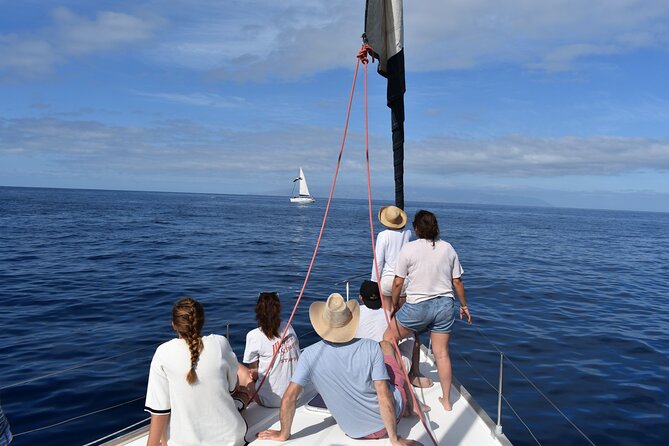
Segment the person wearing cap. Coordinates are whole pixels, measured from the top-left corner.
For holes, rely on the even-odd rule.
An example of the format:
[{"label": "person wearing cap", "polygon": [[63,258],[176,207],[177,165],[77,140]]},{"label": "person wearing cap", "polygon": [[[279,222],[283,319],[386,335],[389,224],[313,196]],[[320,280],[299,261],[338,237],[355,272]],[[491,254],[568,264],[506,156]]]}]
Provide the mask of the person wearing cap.
[{"label": "person wearing cap", "polygon": [[[360,307],[360,313],[358,329],[355,337],[371,339],[377,342],[383,341],[384,334],[388,326],[388,322],[390,318],[390,313],[382,311],[382,302],[379,292],[379,286],[377,282],[366,280],[361,284],[359,293]],[[413,337],[409,337],[399,344],[399,348],[402,361],[410,376],[413,385],[417,387],[430,387],[433,383],[428,378],[419,376],[412,366],[412,358],[414,354],[414,347],[418,347]],[[390,303],[390,295],[387,296],[388,303]]]},{"label": "person wearing cap", "polygon": [[[320,394],[331,414],[345,434],[355,439],[374,439],[388,436],[391,445],[420,446],[419,442],[399,437],[395,426],[404,413],[411,413],[410,402],[407,397],[410,390],[397,363],[392,346],[387,341],[380,344],[370,339],[355,339],[360,313],[359,303],[354,300],[346,302],[340,294],[332,293],[325,302],[313,302],[309,312],[311,324],[322,340],[304,349],[300,357],[294,374],[281,402],[280,417],[281,430],[266,430],[259,433],[258,439],[285,441],[289,439],[297,400],[304,387],[312,383]],[[392,382],[387,367],[394,371]]]},{"label": "person wearing cap", "polygon": [[406,303],[397,310],[384,336],[384,340],[402,339],[415,333],[430,332],[432,348],[442,389],[442,395],[439,399],[446,411],[452,410],[452,404],[449,399],[452,380],[452,370],[448,346],[455,315],[455,306],[454,302],[456,295],[460,303],[460,318],[466,317],[468,324],[472,321],[465,294],[465,289],[461,277],[464,272],[456,252],[449,243],[441,239],[436,216],[429,211],[421,210],[414,215],[413,228],[418,239],[404,245],[398,256],[396,264],[392,292],[393,308],[397,307],[405,280],[409,282],[406,291]]},{"label": "person wearing cap", "polygon": [[[385,206],[380,208],[378,214],[378,218],[381,223],[386,229],[378,233],[375,246],[376,260],[376,265],[372,264],[371,281],[379,282],[377,275],[377,266],[381,277],[380,284],[384,297],[391,296],[395,264],[398,255],[403,245],[410,241],[412,236],[411,230],[405,228],[407,221],[407,215],[405,211],[395,206]],[[406,285],[402,291],[404,297]]]}]

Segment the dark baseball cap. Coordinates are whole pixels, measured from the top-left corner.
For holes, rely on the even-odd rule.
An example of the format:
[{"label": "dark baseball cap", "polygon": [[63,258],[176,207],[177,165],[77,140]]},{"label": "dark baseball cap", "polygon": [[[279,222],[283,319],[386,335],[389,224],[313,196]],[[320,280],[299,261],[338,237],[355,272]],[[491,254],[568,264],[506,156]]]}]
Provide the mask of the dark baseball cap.
[{"label": "dark baseball cap", "polygon": [[382,305],[382,301],[380,297],[379,292],[378,283],[370,280],[365,280],[362,284],[360,288],[360,295],[362,298],[363,302],[368,308],[373,309],[379,309]]}]

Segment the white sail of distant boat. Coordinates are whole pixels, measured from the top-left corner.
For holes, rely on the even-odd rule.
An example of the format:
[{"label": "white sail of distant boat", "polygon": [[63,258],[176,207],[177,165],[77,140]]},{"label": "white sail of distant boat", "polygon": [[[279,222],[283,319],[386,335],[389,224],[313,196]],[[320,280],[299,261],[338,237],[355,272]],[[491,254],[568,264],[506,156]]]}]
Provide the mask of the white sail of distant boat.
[{"label": "white sail of distant boat", "polygon": [[[316,200],[310,195],[306,179],[302,168],[300,166],[298,177],[293,180],[294,183],[297,182],[298,188],[298,193],[296,196],[293,192],[293,195],[290,199],[291,202],[296,203],[310,203]],[[294,186],[293,191],[296,190]]]}]

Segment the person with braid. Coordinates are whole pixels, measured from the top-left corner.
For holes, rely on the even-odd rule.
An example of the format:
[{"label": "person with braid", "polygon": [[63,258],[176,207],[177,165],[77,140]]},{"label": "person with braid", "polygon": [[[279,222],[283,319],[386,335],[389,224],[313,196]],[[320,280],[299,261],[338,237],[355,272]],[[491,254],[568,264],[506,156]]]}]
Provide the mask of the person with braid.
[{"label": "person with braid", "polygon": [[257,393],[256,402],[266,407],[280,407],[281,399],[289,384],[297,363],[300,352],[299,341],[294,329],[290,326],[282,343],[281,337],[286,328],[286,324],[281,322],[281,305],[278,294],[274,292],[261,292],[256,303],[255,310],[258,327],[247,334],[243,362],[249,364],[252,374],[252,378],[256,379],[256,384],[250,390]]},{"label": "person with braid", "polygon": [[250,384],[249,369],[240,366],[226,338],[222,336],[213,334],[202,336],[201,331],[205,320],[203,306],[193,298],[185,297],[176,302],[172,310],[172,326],[179,337],[162,344],[156,349],[150,368],[145,406],[145,410],[152,415],[147,446],[165,446],[169,438],[169,446],[195,445],[210,446],[241,446],[246,443],[244,438],[247,426],[232,395],[239,387],[243,389]]}]

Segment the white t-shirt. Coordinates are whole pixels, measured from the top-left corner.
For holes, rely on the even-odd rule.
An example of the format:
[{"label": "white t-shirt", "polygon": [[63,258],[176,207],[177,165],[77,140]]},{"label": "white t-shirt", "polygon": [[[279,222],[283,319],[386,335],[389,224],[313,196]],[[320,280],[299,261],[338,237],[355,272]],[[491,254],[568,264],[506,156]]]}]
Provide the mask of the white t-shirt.
[{"label": "white t-shirt", "polygon": [[[384,311],[381,309],[372,310],[361,303],[358,329],[355,338],[362,338],[371,339],[377,342],[382,342],[384,333],[388,327],[388,323],[384,315]],[[413,345],[415,341],[413,337],[409,337],[399,342],[399,348],[402,360],[408,372],[411,367],[411,362],[413,351]]]},{"label": "white t-shirt", "polygon": [[148,381],[145,410],[153,414],[171,414],[168,429],[168,437],[170,446],[200,445],[205,446],[240,446],[245,444],[246,424],[236,408],[230,393],[236,388],[237,380],[238,362],[226,338],[219,335],[212,334],[201,338],[204,346],[196,367],[198,378],[195,383],[189,385],[185,378],[190,368],[190,352],[184,339],[174,339],[160,345],[156,350],[151,363]]},{"label": "white t-shirt", "polygon": [[[281,399],[290,382],[300,354],[299,341],[291,325],[288,331],[269,375],[260,389],[258,396],[262,404],[267,407],[280,407]],[[243,362],[248,363],[258,362],[258,379],[255,386],[259,386],[269,367],[273,354],[279,347],[280,337],[287,325],[283,322],[279,329],[279,337],[270,339],[258,328],[251,331],[247,334]]]},{"label": "white t-shirt", "polygon": [[369,308],[362,303],[359,308],[360,313],[358,329],[355,338],[362,338],[371,339],[377,342],[383,341],[383,336],[388,326],[388,324],[384,315],[384,311],[380,308],[375,310]]},{"label": "white t-shirt", "polygon": [[464,271],[460,264],[457,253],[447,241],[437,240],[434,247],[431,240],[419,239],[404,245],[399,254],[395,269],[395,275],[405,278],[409,283],[406,290],[408,303],[413,304],[440,296],[446,296],[454,298],[452,280],[461,277]]},{"label": "white t-shirt", "polygon": [[[397,257],[403,245],[407,243],[411,238],[411,230],[407,229],[393,230],[387,229],[378,233],[375,247],[377,264],[382,277],[390,275],[394,277],[394,270]],[[376,269],[372,263],[371,281],[377,281]]]}]

